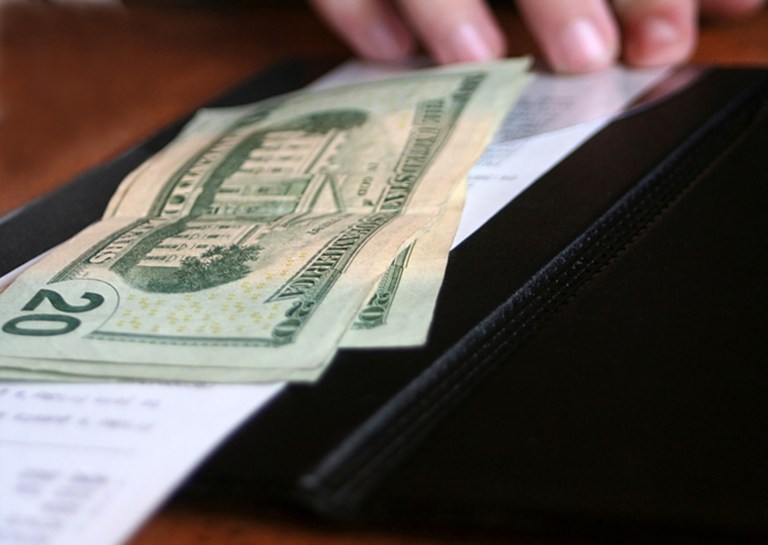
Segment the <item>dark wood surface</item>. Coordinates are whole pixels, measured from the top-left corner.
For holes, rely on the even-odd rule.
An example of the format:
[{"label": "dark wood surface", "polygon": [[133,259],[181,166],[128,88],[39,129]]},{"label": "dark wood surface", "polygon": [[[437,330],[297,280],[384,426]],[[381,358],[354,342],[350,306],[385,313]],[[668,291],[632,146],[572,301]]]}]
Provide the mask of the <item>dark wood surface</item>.
[{"label": "dark wood surface", "polygon": [[[86,169],[110,159],[243,78],[287,57],[306,55],[334,58],[349,56],[348,50],[301,3],[276,3],[221,11],[199,8],[165,6],[121,8],[99,4],[52,4],[36,1],[0,0],[0,216],[50,191]],[[463,537],[340,528],[290,519],[241,506],[203,505],[173,500],[145,523],[130,545],[219,544],[364,544],[373,545],[460,543],[525,543],[523,539],[471,536]],[[768,65],[768,10],[743,24],[705,24],[693,62],[735,65]],[[513,9],[499,13],[510,38],[512,54],[537,53]]]}]

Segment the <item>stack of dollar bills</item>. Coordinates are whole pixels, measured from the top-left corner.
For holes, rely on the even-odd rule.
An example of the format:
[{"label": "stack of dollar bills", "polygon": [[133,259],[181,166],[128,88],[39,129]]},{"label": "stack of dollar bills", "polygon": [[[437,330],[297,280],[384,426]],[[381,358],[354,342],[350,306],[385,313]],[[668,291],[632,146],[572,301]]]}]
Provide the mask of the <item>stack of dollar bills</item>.
[{"label": "stack of dollar bills", "polygon": [[300,91],[241,107],[200,111],[169,146],[124,179],[102,218],[23,273],[0,296],[0,379],[109,380],[117,379],[222,382],[311,381],[319,377],[339,348],[415,346],[426,340],[447,257],[463,205],[467,173],[528,80],[527,60],[511,60],[495,63],[422,70],[391,79],[317,91]]}]

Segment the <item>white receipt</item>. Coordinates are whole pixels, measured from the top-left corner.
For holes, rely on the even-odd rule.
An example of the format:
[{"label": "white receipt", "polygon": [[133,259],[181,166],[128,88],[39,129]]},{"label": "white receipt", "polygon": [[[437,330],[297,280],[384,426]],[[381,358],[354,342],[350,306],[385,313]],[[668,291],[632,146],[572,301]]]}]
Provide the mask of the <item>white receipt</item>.
[{"label": "white receipt", "polygon": [[[122,543],[226,436],[279,392],[283,384],[252,385],[69,384],[0,382],[0,545],[106,545]],[[490,217],[605,124],[648,87],[665,76],[663,72],[632,72],[618,68],[596,75],[562,78],[537,75],[481,160],[471,171],[467,203],[455,245],[485,223]],[[322,80],[325,86],[391,75],[396,69],[354,63],[343,66]]]},{"label": "white receipt", "polygon": [[597,73],[574,76],[559,76],[537,74],[506,118],[486,151],[469,173],[467,197],[461,221],[453,244],[454,248],[478,229],[508,203],[607,124],[645,92],[668,75],[668,69],[642,70],[630,70],[617,66]]},{"label": "white receipt", "polygon": [[68,384],[2,383],[0,387],[0,542],[4,545],[47,545],[51,544],[104,545],[122,543],[136,528],[167,497],[214,446],[218,444],[239,424],[279,390],[280,385],[235,386],[132,384]]}]

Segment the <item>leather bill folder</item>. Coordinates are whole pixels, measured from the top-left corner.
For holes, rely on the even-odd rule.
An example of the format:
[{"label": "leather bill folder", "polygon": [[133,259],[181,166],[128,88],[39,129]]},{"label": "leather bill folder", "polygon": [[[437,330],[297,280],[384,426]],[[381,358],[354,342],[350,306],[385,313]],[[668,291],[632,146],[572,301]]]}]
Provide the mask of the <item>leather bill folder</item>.
[{"label": "leather bill folder", "polygon": [[[248,502],[286,505],[330,519],[356,523],[489,530],[525,534],[712,540],[764,540],[768,535],[768,70],[711,68],[684,89],[615,120],[557,165],[452,252],[428,344],[420,349],[341,352],[319,383],[290,385],[221,446],[190,479],[184,492],[211,498],[222,494]],[[0,262],[5,273],[96,220],[122,177],[172,139],[182,122],[52,193],[0,221]],[[315,62],[288,62],[258,75],[215,103],[220,106],[248,102],[298,87],[317,74]]]}]

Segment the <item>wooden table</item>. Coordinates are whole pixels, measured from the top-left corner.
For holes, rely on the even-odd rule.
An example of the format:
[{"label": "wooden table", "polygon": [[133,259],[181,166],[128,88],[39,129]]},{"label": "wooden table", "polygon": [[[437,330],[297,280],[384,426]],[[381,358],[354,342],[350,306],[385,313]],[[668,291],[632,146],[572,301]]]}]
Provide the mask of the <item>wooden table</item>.
[{"label": "wooden table", "polygon": [[[110,159],[243,78],[283,58],[304,55],[343,58],[349,51],[300,3],[259,3],[259,8],[240,8],[222,12],[190,7],[137,7],[127,10],[105,4],[51,4],[38,1],[0,0],[0,216],[50,191],[82,171]],[[197,505],[173,500],[150,519],[132,540],[131,545],[216,544],[329,544],[364,543],[371,545],[446,543],[508,543],[510,539],[446,536],[333,528],[230,506]],[[704,27],[694,62],[748,65],[768,65],[768,10],[745,24],[711,24]],[[499,13],[511,40],[512,54],[536,53],[535,47],[511,8]]]}]

